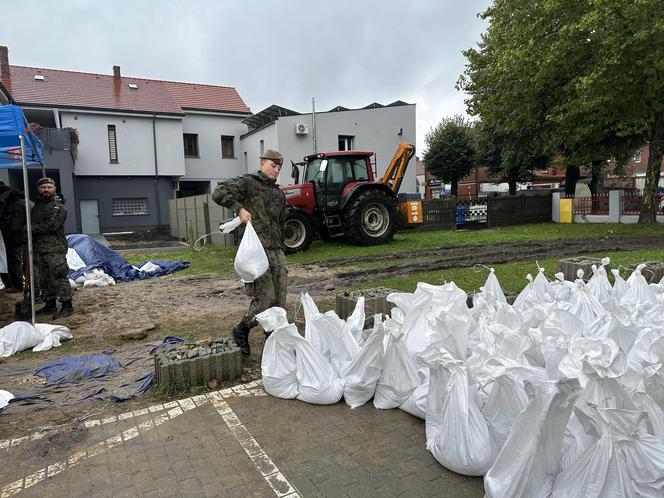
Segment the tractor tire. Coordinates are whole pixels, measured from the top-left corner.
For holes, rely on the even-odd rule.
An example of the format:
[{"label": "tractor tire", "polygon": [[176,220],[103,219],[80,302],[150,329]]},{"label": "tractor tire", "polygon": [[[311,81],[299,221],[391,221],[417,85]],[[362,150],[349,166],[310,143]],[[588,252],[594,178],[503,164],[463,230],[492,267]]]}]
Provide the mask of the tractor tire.
[{"label": "tractor tire", "polygon": [[284,245],[284,253],[289,254],[306,251],[309,247],[314,237],[315,233],[313,222],[307,214],[300,211],[290,210],[286,214]]},{"label": "tractor tire", "polygon": [[355,198],[351,199],[348,205],[345,209],[343,218],[344,230],[349,241],[354,244],[366,246],[383,244],[392,239],[396,228],[396,208],[393,201],[388,194],[381,190],[371,189],[359,193]]}]

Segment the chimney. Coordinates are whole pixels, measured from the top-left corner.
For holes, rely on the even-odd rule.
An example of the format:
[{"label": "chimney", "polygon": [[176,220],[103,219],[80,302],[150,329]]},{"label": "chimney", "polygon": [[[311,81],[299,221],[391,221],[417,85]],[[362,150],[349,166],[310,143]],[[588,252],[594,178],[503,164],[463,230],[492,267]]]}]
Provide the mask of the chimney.
[{"label": "chimney", "polygon": [[9,77],[9,67],[8,48],[5,46],[0,46],[0,77]]},{"label": "chimney", "polygon": [[113,67],[113,74],[114,80],[118,80],[119,81],[121,79],[120,66],[116,66],[118,65],[114,66]]}]

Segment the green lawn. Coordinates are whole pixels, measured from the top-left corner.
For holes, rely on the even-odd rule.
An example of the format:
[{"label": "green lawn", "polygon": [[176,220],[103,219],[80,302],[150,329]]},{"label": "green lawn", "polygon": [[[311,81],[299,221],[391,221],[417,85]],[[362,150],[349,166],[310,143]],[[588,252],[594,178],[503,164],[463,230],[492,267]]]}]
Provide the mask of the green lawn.
[{"label": "green lawn", "polygon": [[[330,242],[315,241],[307,252],[287,256],[288,263],[309,263],[331,259],[356,257],[364,255],[387,254],[396,254],[420,249],[533,240],[546,240],[592,238],[610,238],[622,236],[664,235],[664,225],[612,224],[546,224],[523,225],[482,230],[407,231],[397,233],[391,243],[379,246],[359,247],[343,242]],[[125,254],[126,258],[134,262],[149,259],[188,260],[192,265],[186,270],[176,273],[172,278],[189,275],[213,274],[230,275],[234,273],[233,266],[235,248],[218,248],[209,246],[198,251],[188,248],[173,252],[147,254],[140,252]],[[439,272],[423,272],[401,277],[374,280],[362,287],[373,287],[379,285],[406,290],[413,290],[417,281],[440,283],[444,280],[453,280],[461,287],[468,291],[479,288],[486,278],[486,269],[479,272],[464,268]],[[508,292],[518,292],[526,283],[525,276],[527,272],[536,273],[534,260],[495,266],[501,283]],[[629,266],[644,260],[664,260],[664,251],[621,252],[614,254],[599,254],[599,258],[608,255],[618,264]],[[547,275],[553,279],[557,260],[544,260],[539,263],[547,269]],[[375,267],[386,263],[361,263],[356,267]]]}]

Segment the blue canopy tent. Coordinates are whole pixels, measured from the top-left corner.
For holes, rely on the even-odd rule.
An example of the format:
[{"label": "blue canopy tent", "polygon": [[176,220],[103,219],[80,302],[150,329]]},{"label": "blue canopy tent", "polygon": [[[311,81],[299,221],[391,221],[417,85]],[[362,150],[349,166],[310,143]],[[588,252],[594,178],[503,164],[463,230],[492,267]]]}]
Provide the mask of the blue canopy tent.
[{"label": "blue canopy tent", "polygon": [[32,323],[35,324],[35,311],[34,280],[32,246],[32,238],[27,175],[27,166],[41,166],[45,177],[43,154],[43,145],[37,136],[29,129],[27,121],[20,107],[13,105],[0,106],[0,168],[4,169],[13,168],[22,168],[26,206],[26,212],[30,278],[30,292]]}]

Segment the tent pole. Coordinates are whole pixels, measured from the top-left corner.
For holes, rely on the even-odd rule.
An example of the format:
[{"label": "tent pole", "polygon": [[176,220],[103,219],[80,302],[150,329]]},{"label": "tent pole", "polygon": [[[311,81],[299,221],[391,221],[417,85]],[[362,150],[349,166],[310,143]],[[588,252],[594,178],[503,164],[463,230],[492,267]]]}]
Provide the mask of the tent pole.
[{"label": "tent pole", "polygon": [[28,253],[29,264],[30,290],[31,312],[32,325],[34,326],[36,321],[35,316],[35,300],[34,281],[33,258],[32,232],[30,207],[29,190],[27,168],[25,157],[25,150],[24,137],[20,134],[18,138],[19,138],[21,149],[22,167],[24,190],[27,231]]}]

